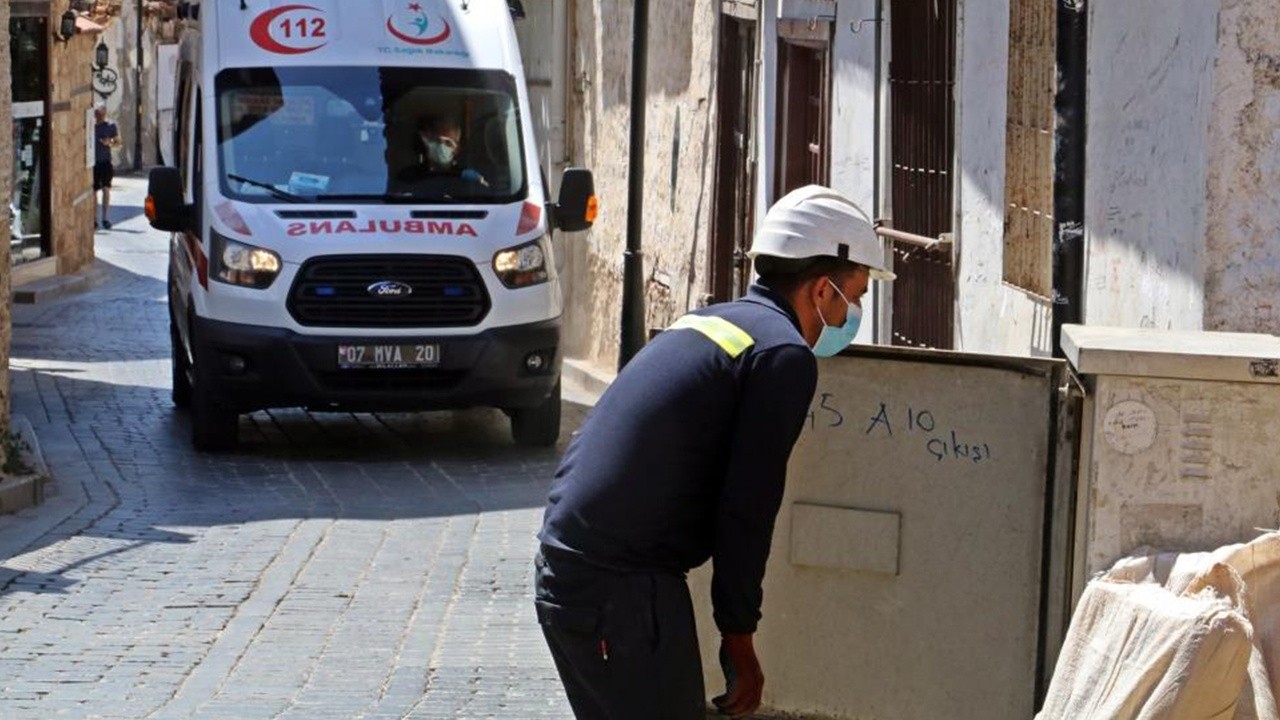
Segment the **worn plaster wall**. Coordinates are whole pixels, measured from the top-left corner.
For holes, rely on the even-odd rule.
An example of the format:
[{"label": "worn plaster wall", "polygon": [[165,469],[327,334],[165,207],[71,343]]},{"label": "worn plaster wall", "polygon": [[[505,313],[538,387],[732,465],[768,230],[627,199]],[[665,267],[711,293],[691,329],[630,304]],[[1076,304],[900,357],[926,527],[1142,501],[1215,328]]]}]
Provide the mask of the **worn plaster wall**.
[{"label": "worn plaster wall", "polygon": [[[9,3],[0,3],[0,75],[5,81],[0,89],[0,147],[0,198],[7,204],[13,193],[13,148],[11,91],[10,87],[11,67],[9,26],[10,16]],[[8,431],[10,415],[9,366],[12,333],[11,310],[11,282],[10,247],[8,242],[0,242],[0,431]],[[11,231],[9,212],[0,212],[0,238],[8,239]],[[0,465],[5,461],[4,445],[0,442]]]},{"label": "worn plaster wall", "polygon": [[956,349],[971,352],[1042,356],[1052,352],[1051,307],[1046,301],[1005,283],[1003,266],[1005,207],[1006,141],[1009,53],[1009,4],[960,0],[957,13],[956,124],[956,242],[957,266]]},{"label": "worn plaster wall", "polygon": [[[714,162],[711,133],[718,4],[710,0],[651,7],[650,25],[643,237],[647,327],[663,327],[698,303],[706,283],[706,252]],[[566,296],[565,333],[567,355],[605,366],[616,365],[621,306],[623,256],[627,218],[627,174],[632,3],[615,0],[576,0],[572,12],[572,87],[569,95],[572,162],[594,170],[601,214],[593,230],[577,235],[561,234]]]},{"label": "worn plaster wall", "polygon": [[1218,48],[1218,2],[1202,0],[1134,0],[1091,3],[1089,16],[1086,229],[1087,248],[1085,314],[1086,324],[1200,330],[1205,319],[1206,153],[1214,95],[1213,70]]},{"label": "worn plaster wall", "polygon": [[[51,43],[50,52],[50,146],[51,185],[49,219],[53,253],[56,257],[59,274],[80,272],[92,262],[94,241],[92,175],[87,156],[89,114],[93,104],[90,67],[97,35],[89,33],[75,35],[67,41]],[[64,0],[51,5],[51,26],[56,27],[58,18],[67,8],[68,3]]]},{"label": "worn plaster wall", "polygon": [[1206,329],[1280,334],[1280,196],[1274,188],[1280,187],[1280,19],[1274,2],[1259,0],[1223,0],[1221,13],[1208,152],[1207,270],[1205,279]]},{"label": "worn plaster wall", "polygon": [[516,22],[515,27],[528,89],[532,123],[538,148],[537,153],[541,166],[552,186],[549,191],[557,189],[565,158],[564,136],[566,104],[564,95],[568,78],[563,65],[568,40],[561,35],[566,17],[567,0],[541,0],[525,4],[526,17]]},{"label": "worn plaster wall", "polygon": [[[837,14],[832,37],[831,187],[846,195],[874,218],[882,215],[875,201],[875,146],[880,139],[876,133],[876,29],[874,23],[864,21],[875,17],[875,2],[871,0],[844,0],[836,4]],[[873,282],[863,302],[865,320],[855,340],[860,343],[874,343],[888,336],[884,322],[882,283]],[[772,132],[766,132],[767,142],[772,143]]]},{"label": "worn plaster wall", "polygon": [[141,59],[142,74],[138,75],[139,60],[137,50],[137,2],[126,2],[121,5],[120,14],[103,33],[102,38],[110,49],[110,67],[119,74],[115,91],[106,97],[97,97],[98,102],[106,105],[111,118],[120,128],[122,144],[114,153],[114,163],[118,169],[129,170],[135,166],[135,139],[139,131],[138,108],[141,103],[142,165],[151,165],[156,163],[156,104],[155,51],[156,35],[149,29],[144,29],[143,55]]}]

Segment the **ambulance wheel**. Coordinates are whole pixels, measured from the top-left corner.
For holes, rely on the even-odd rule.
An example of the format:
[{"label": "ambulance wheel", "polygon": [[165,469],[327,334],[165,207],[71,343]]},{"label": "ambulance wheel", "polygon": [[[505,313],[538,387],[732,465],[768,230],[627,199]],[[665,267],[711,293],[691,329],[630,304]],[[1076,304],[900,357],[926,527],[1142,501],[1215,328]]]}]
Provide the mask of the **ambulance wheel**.
[{"label": "ambulance wheel", "polygon": [[561,417],[561,385],[558,379],[549,396],[540,404],[533,407],[510,410],[511,432],[516,444],[529,447],[551,447],[559,440]]},{"label": "ambulance wheel", "polygon": [[170,319],[171,352],[171,371],[172,389],[171,396],[174,406],[180,409],[186,409],[190,407],[192,398],[192,388],[189,373],[190,366],[175,323]]},{"label": "ambulance wheel", "polygon": [[222,405],[216,396],[216,391],[210,382],[209,373],[197,359],[193,375],[195,381],[192,389],[191,408],[192,440],[194,448],[200,452],[222,452],[232,450],[236,445],[238,438],[238,413]]}]

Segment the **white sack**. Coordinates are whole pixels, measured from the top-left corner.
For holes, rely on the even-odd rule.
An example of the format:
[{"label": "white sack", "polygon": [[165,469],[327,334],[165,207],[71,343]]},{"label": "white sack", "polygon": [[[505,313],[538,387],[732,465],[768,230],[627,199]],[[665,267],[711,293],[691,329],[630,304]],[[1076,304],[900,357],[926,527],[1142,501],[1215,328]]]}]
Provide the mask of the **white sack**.
[{"label": "white sack", "polygon": [[1225,553],[1247,570],[1245,558],[1259,559],[1256,548],[1240,557],[1226,548],[1212,554],[1166,555],[1125,559],[1103,576],[1089,584],[1075,612],[1039,720],[1234,720],[1250,685],[1251,670],[1265,672],[1254,657],[1252,625],[1245,615],[1248,607],[1244,575],[1217,553]]}]

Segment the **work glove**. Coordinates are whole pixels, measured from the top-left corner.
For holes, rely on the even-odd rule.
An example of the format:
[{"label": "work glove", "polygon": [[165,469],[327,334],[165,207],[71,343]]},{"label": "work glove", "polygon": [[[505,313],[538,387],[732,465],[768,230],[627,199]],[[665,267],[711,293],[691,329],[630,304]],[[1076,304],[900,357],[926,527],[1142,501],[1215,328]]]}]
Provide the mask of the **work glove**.
[{"label": "work glove", "polygon": [[726,693],[713,699],[720,713],[735,718],[745,718],[760,707],[764,677],[753,647],[753,636],[749,634],[735,635],[725,634],[722,638],[719,654],[721,666],[726,680]]}]

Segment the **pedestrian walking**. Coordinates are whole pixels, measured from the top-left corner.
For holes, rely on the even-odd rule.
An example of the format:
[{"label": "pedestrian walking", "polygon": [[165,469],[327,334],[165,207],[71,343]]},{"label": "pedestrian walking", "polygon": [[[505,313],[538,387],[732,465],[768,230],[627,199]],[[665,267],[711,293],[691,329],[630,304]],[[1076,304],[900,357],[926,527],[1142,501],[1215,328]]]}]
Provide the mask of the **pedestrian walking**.
[{"label": "pedestrian walking", "polygon": [[535,563],[535,610],[577,719],[702,720],[707,707],[686,571],[713,560],[712,600],[727,691],[713,700],[721,713],[741,718],[759,707],[764,678],[751,640],[761,618],[762,582],[790,454],[809,409],[818,379],[815,356],[832,356],[846,347],[859,329],[862,299],[871,278],[892,279],[871,221],[855,204],[829,189],[811,185],[788,194],[769,210],[750,250],[759,279],[743,299],[706,308],[680,318],[645,347],[616,378],[567,448],[552,485]]},{"label": "pedestrian walking", "polygon": [[112,183],[114,179],[114,172],[112,150],[121,145],[118,128],[116,124],[107,120],[105,107],[97,106],[94,111],[95,117],[95,163],[93,167],[93,181],[95,212],[95,228],[99,226],[97,216],[99,204],[97,196],[101,191],[101,228],[110,229],[112,225],[108,218]]}]

